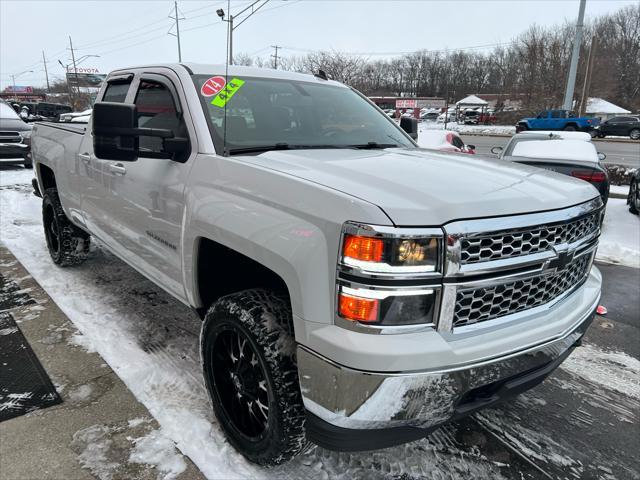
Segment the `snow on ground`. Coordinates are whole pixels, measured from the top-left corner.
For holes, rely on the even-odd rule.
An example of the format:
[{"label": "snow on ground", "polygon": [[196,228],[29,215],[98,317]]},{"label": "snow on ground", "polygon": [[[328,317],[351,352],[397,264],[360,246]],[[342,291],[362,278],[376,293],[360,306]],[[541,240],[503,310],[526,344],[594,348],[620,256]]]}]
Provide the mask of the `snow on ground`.
[{"label": "snow on ground", "polygon": [[610,188],[610,192],[613,193],[620,195],[624,195],[626,199],[627,195],[628,197],[630,186],[628,185],[611,185]]},{"label": "snow on ground", "polygon": [[[316,448],[286,465],[266,470],[249,463],[228,444],[214,417],[202,378],[199,351],[200,321],[190,309],[180,304],[112,255],[103,246],[94,244],[90,259],[81,266],[63,269],[53,266],[47,251],[41,224],[41,200],[32,194],[31,170],[0,170],[0,241],[5,244],[83,334],[72,339],[74,343],[97,351],[161,425],[161,435],[171,440],[183,454],[187,455],[208,478],[215,479],[349,479],[354,478],[383,479],[409,472],[412,476],[469,479],[502,479],[501,467],[480,454],[475,446],[458,444],[455,424],[444,427],[428,439],[373,453],[336,453]],[[104,454],[109,445],[103,445],[104,432],[98,428],[78,433],[78,442],[82,447],[81,460],[91,469],[109,474],[116,468]],[[150,461],[157,457],[146,442],[141,447],[145,458]],[[169,475],[176,464],[171,461],[165,473]],[[77,391],[80,397],[87,392]]]},{"label": "snow on ground", "polygon": [[145,436],[134,440],[135,447],[130,456],[129,461],[133,463],[138,463],[157,466],[156,467],[161,473],[159,480],[169,480],[174,478],[186,470],[186,464],[182,456],[178,455],[175,450],[173,442],[156,429]]},{"label": "snow on ground", "polygon": [[640,268],[640,217],[629,212],[626,204],[626,200],[610,198],[607,204],[602,232],[596,258],[603,262],[620,264],[636,268]]},{"label": "snow on ground", "polygon": [[[456,131],[462,134],[477,135],[506,135],[510,136],[515,134],[515,126],[483,125],[460,125],[454,122],[449,122],[447,125],[447,130],[451,130]],[[439,123],[427,121],[419,123],[419,133],[428,130],[444,130],[444,123]]]}]

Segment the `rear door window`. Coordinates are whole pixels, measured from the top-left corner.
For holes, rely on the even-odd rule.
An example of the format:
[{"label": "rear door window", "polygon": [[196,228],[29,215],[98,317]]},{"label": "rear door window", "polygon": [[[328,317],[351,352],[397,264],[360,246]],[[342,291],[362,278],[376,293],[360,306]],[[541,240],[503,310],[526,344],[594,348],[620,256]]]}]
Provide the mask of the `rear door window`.
[{"label": "rear door window", "polygon": [[129,88],[131,84],[131,80],[126,81],[120,81],[108,83],[103,97],[101,101],[110,102],[116,102],[121,103],[125,101]]}]

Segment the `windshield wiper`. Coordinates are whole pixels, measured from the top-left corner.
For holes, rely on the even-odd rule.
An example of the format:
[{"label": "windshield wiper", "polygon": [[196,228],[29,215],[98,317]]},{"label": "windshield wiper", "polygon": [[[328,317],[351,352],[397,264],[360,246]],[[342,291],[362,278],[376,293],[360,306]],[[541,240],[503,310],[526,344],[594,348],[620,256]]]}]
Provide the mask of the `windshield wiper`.
[{"label": "windshield wiper", "polygon": [[295,144],[291,145],[287,143],[279,143],[275,144],[249,147],[233,148],[228,151],[229,155],[249,153],[260,153],[275,150],[287,150],[310,149],[334,149],[357,148],[359,146],[349,145],[317,144],[315,145]]},{"label": "windshield wiper", "polygon": [[389,143],[380,143],[372,141],[365,144],[357,144],[345,146],[349,148],[366,149],[383,149],[397,147],[399,146],[397,144]]}]

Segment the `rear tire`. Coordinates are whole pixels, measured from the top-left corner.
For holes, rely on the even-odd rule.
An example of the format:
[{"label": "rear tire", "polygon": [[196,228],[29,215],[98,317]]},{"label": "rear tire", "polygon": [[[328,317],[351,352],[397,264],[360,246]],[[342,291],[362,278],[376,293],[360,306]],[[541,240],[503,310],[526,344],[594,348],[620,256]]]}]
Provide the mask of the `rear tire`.
[{"label": "rear tire", "polygon": [[631,130],[629,135],[632,140],[639,140],[640,138],[640,129],[634,129],[632,130]]},{"label": "rear tire", "polygon": [[62,267],[80,264],[85,261],[88,256],[90,244],[90,236],[86,233],[71,223],[64,212],[56,188],[49,188],[44,191],[42,211],[43,217],[43,223],[46,241],[49,252],[54,263]]},{"label": "rear tire", "polygon": [[220,298],[207,312],[203,326],[201,342],[204,376],[216,416],[229,442],[249,460],[263,466],[272,466],[284,463],[303,451],[306,445],[305,428],[306,412],[302,401],[295,358],[295,341],[292,335],[292,315],[288,300],[268,290],[247,290]]}]

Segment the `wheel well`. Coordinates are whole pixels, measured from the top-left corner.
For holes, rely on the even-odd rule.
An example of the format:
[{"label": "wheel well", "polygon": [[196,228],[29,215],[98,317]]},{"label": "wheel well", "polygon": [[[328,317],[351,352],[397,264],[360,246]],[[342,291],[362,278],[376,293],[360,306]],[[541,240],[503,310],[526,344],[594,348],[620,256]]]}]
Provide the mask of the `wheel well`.
[{"label": "wheel well", "polygon": [[256,261],[219,243],[206,238],[201,238],[198,246],[197,273],[197,289],[201,302],[201,307],[197,309],[198,313],[203,318],[210,306],[220,298],[231,293],[254,288],[265,288],[279,293],[286,296],[289,301],[289,293],[285,281],[275,272]]},{"label": "wheel well", "polygon": [[41,191],[44,193],[45,190],[49,188],[55,188],[57,187],[53,170],[46,165],[40,164],[39,167],[41,182],[42,180]]}]

